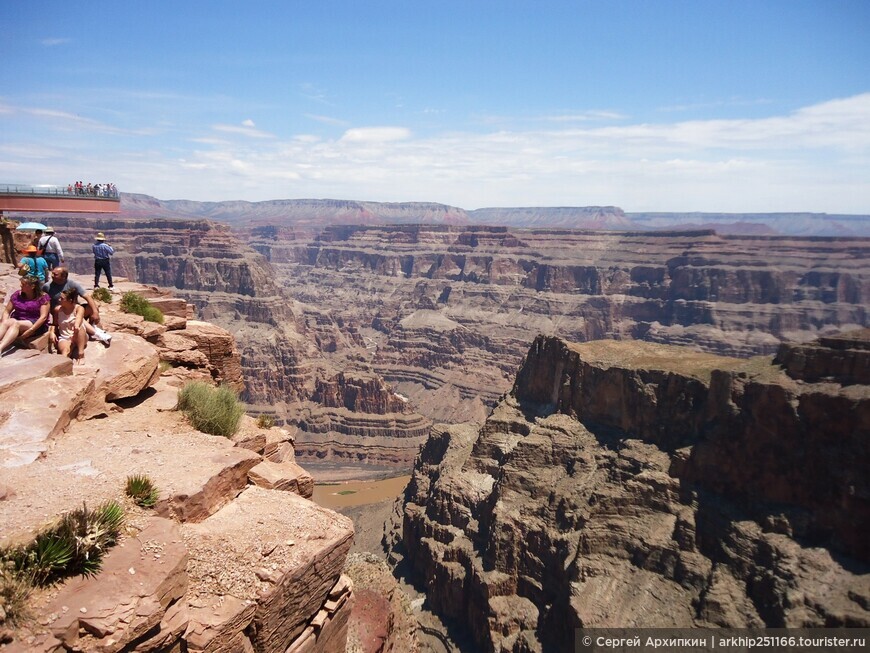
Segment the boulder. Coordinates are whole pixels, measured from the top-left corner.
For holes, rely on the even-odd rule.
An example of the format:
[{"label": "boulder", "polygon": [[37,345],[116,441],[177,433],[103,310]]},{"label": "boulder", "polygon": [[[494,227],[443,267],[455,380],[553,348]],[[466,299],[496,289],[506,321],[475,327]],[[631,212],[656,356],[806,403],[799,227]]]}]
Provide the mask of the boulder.
[{"label": "boulder", "polygon": [[231,595],[199,598],[200,607],[191,607],[190,612],[190,620],[184,636],[188,653],[232,653],[239,651],[251,650],[251,644],[244,632],[253,618],[256,607],[255,601],[237,599]]},{"label": "boulder", "polygon": [[284,462],[278,463],[264,460],[249,471],[249,479],[253,484],[263,488],[293,492],[307,498],[313,496],[314,481],[310,474],[295,462]]},{"label": "boulder", "polygon": [[85,417],[90,417],[105,413],[110,409],[105,402],[138,395],[141,391],[155,383],[159,375],[158,365],[159,361],[157,349],[140,338],[127,334],[114,334],[110,348],[98,343],[91,343],[86,350],[82,374],[96,369],[94,393],[85,410]]}]

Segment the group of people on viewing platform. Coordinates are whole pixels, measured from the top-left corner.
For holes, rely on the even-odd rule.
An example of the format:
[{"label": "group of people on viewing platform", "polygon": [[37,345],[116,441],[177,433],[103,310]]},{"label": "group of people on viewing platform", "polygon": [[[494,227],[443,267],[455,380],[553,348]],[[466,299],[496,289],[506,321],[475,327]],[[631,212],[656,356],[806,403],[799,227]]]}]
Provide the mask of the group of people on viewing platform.
[{"label": "group of people on viewing platform", "polygon": [[[30,245],[22,250],[23,258],[19,261],[20,289],[11,294],[0,320],[0,356],[8,354],[16,343],[39,337],[48,332],[49,349],[53,348],[60,354],[68,356],[78,362],[82,361],[89,338],[109,346],[112,336],[101,329],[98,304],[79,282],[70,279],[68,269],[63,267],[64,255],[54,230],[50,227],[43,232],[38,229]],[[109,291],[113,291],[110,260],[115,251],[106,241],[105,235],[101,232],[96,235],[93,248],[95,272],[94,289],[99,288],[100,274],[106,272]]]},{"label": "group of people on viewing platform", "polygon": [[99,184],[95,184],[89,183],[85,185],[81,181],[77,181],[73,184],[69,184],[67,188],[67,193],[71,195],[89,196],[96,197],[118,197],[118,193],[117,189],[113,183]]}]

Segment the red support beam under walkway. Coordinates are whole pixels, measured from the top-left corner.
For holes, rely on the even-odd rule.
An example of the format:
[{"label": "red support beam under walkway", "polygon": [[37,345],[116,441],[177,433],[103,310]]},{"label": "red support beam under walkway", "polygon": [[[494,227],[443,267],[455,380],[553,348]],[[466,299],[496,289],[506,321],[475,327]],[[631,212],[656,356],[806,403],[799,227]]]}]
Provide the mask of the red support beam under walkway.
[{"label": "red support beam under walkway", "polygon": [[61,212],[118,213],[120,208],[120,199],[116,197],[102,197],[67,195],[31,195],[20,193],[4,193],[0,192],[0,213],[7,212]]}]

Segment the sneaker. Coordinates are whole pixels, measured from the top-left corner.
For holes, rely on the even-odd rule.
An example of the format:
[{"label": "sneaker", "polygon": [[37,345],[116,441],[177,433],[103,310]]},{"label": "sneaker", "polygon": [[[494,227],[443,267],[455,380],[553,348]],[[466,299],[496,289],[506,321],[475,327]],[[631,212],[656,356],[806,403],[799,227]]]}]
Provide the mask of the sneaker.
[{"label": "sneaker", "polygon": [[100,342],[106,346],[110,346],[112,335],[108,333],[99,327],[94,326],[94,339]]}]

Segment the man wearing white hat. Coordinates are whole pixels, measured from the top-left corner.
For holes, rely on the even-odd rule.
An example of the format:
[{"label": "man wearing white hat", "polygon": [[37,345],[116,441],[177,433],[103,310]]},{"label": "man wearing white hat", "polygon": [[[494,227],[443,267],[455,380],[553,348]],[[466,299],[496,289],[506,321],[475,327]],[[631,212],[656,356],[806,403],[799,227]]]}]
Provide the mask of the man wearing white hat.
[{"label": "man wearing white hat", "polygon": [[55,234],[55,230],[51,227],[47,227],[45,231],[45,235],[39,239],[37,246],[38,249],[43,251],[43,257],[48,265],[50,270],[60,266],[64,261],[64,256],[62,248]]},{"label": "man wearing white hat", "polygon": [[100,288],[99,283],[101,272],[105,270],[109,291],[114,289],[111,272],[111,262],[110,258],[114,253],[114,249],[105,242],[105,235],[100,231],[95,238],[95,242],[92,247],[94,255],[95,267],[95,275],[94,288]]}]

